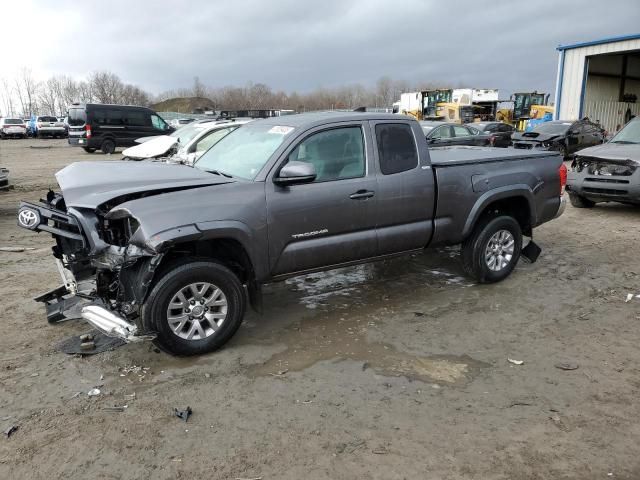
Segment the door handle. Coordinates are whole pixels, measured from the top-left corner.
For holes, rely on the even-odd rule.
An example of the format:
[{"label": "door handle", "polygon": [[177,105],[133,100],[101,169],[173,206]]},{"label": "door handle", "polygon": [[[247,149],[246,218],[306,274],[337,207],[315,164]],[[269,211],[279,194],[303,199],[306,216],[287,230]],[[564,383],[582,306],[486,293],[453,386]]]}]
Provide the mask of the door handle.
[{"label": "door handle", "polygon": [[375,192],[366,190],[358,190],[358,191],[350,195],[350,198],[355,200],[360,199],[365,199],[370,198],[374,196]]}]

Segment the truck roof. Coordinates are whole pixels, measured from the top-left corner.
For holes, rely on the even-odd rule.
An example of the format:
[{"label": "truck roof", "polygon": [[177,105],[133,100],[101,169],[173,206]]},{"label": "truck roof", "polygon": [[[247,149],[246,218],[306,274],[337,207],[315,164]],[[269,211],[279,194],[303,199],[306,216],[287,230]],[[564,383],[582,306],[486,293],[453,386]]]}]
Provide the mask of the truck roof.
[{"label": "truck roof", "polygon": [[322,111],[320,112],[313,112],[273,117],[260,120],[260,124],[276,125],[297,127],[308,127],[328,123],[346,121],[377,120],[393,120],[414,119],[411,117],[399,114],[368,112],[346,112]]}]

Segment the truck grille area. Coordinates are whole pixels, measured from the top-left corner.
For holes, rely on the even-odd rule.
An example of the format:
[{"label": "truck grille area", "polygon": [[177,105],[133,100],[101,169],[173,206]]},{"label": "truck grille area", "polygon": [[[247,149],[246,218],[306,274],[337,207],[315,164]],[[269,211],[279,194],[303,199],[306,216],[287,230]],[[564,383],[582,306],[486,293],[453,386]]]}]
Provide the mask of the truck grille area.
[{"label": "truck grille area", "polygon": [[627,195],[629,191],[618,189],[608,189],[588,187],[584,187],[583,190],[584,192],[589,193],[605,195]]},{"label": "truck grille area", "polygon": [[595,182],[605,183],[618,184],[628,184],[631,183],[627,180],[616,179],[603,177],[594,178],[592,177],[588,177],[584,180],[586,181]]}]

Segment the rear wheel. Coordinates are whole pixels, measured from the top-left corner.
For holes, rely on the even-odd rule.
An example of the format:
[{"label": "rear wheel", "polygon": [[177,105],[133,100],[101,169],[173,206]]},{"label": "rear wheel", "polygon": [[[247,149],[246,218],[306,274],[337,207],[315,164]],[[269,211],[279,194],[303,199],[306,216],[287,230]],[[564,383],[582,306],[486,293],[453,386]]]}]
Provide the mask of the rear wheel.
[{"label": "rear wheel", "polygon": [[506,215],[486,217],[478,222],[471,235],[462,243],[462,255],[463,267],[467,274],[473,277],[480,283],[493,283],[505,279],[514,269],[519,259],[522,246],[522,232],[519,224],[513,217]]},{"label": "rear wheel", "polygon": [[142,309],[142,318],[145,329],[158,332],[156,341],[164,350],[177,355],[195,355],[211,352],[223,346],[235,333],[242,322],[246,308],[246,296],[239,278],[226,267],[216,262],[195,260],[187,260],[168,267],[156,283]]},{"label": "rear wheel", "polygon": [[102,142],[101,147],[101,151],[105,154],[111,154],[115,152],[115,150],[116,146],[114,141],[110,139],[107,139]]},{"label": "rear wheel", "polygon": [[579,195],[573,193],[569,193],[569,199],[572,206],[576,208],[593,208],[595,205],[597,203],[593,201]]},{"label": "rear wheel", "polygon": [[84,151],[88,153],[93,153],[97,150],[95,148],[85,147],[83,147]]}]

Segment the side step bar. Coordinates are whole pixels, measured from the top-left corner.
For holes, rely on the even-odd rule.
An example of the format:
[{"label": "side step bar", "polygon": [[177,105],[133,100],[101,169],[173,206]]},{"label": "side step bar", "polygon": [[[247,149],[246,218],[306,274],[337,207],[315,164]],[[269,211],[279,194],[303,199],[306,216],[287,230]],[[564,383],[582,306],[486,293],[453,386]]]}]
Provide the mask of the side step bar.
[{"label": "side step bar", "polygon": [[81,316],[90,324],[108,336],[120,338],[128,342],[134,342],[153,339],[155,336],[145,335],[137,335],[138,329],[136,325],[130,322],[108,310],[98,305],[89,305],[82,308]]}]

